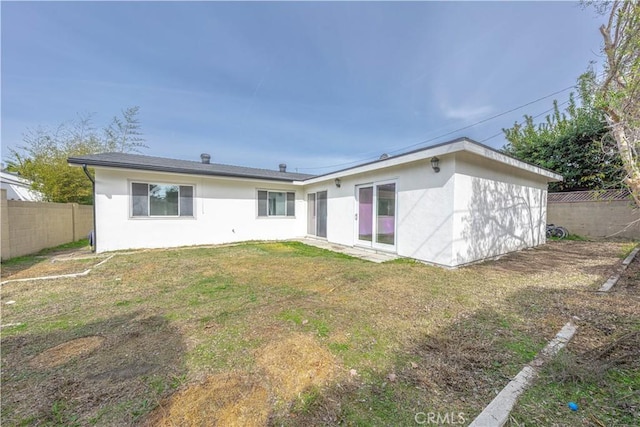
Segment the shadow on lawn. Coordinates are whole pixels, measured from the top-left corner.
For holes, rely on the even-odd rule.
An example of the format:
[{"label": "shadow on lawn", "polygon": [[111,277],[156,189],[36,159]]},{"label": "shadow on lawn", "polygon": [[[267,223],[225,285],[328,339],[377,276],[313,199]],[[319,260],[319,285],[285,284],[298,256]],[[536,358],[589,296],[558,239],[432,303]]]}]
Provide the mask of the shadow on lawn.
[{"label": "shadow on lawn", "polygon": [[[130,425],[146,415],[158,402],[180,384],[185,373],[183,358],[185,347],[180,333],[161,316],[147,316],[140,312],[116,317],[70,329],[37,335],[12,336],[2,340],[3,358],[2,381],[3,388],[2,419],[6,425],[45,424],[62,425]],[[82,337],[99,338],[100,346],[84,352],[77,344]],[[48,364],[47,357],[37,357],[47,351],[54,351]]]},{"label": "shadow on lawn", "polygon": [[4,281],[4,279],[10,279],[12,276],[29,269],[43,262],[48,260],[49,258],[45,256],[37,256],[28,256],[13,258],[9,260],[1,262],[1,277]]},{"label": "shadow on lawn", "polygon": [[[34,254],[15,257],[7,260],[3,260],[1,264],[1,274],[2,279],[11,279],[11,276],[15,276],[24,271],[28,270],[41,264],[46,261],[50,261],[55,257],[65,256],[72,257],[90,256],[93,255],[90,247],[85,244],[86,240],[70,243],[57,247],[44,249]],[[48,275],[35,273],[31,276]]]}]

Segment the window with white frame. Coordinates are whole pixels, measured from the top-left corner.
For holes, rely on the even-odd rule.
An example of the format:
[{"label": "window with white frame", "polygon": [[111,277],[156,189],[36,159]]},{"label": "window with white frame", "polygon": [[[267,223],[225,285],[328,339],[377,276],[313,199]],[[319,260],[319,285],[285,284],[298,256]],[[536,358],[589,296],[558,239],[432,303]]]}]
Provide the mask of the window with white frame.
[{"label": "window with white frame", "polygon": [[291,217],[295,216],[295,192],[263,190],[258,190],[258,217],[268,217],[287,216]]},{"label": "window with white frame", "polygon": [[143,183],[133,182],[131,185],[131,213],[133,217],[165,217],[169,216],[180,217],[193,217],[193,201],[194,187],[187,185],[166,184],[158,183]]}]

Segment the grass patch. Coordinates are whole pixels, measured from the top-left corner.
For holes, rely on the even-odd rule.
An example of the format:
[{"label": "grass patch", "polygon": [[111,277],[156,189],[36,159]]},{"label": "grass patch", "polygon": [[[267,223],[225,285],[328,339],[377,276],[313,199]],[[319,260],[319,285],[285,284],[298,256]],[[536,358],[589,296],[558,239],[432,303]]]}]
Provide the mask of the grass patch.
[{"label": "grass patch", "polygon": [[33,264],[41,261],[45,259],[44,256],[57,252],[81,248],[89,246],[89,242],[88,239],[82,239],[78,241],[66,243],[55,247],[47,248],[43,249],[35,254],[16,257],[5,260],[0,263],[4,266],[11,266],[27,264]]},{"label": "grass patch", "polygon": [[299,413],[308,414],[312,412],[314,408],[316,408],[322,397],[321,391],[316,387],[312,387],[311,390],[307,391],[303,393],[297,398],[292,407],[293,411]]},{"label": "grass patch", "polygon": [[637,242],[629,242],[625,244],[621,247],[619,258],[624,259],[637,247],[639,243]]},{"label": "grass patch", "polygon": [[574,234],[569,234],[565,239],[565,240],[574,241],[583,241],[585,242],[591,240],[586,237],[580,235]]},{"label": "grass patch", "polygon": [[20,333],[24,331],[29,327],[26,323],[14,323],[9,326],[4,326],[2,330],[4,336],[5,335],[6,336]]},{"label": "grass patch", "polygon": [[349,255],[320,248],[308,245],[301,242],[289,241],[283,242],[265,243],[260,246],[260,249],[271,254],[277,254],[280,256],[303,257],[320,257],[330,259],[359,260]]},{"label": "grass patch", "polygon": [[303,314],[298,310],[292,309],[288,309],[278,314],[278,318],[285,321],[290,322],[292,322],[297,325],[302,325],[303,319]]},{"label": "grass patch", "polygon": [[398,258],[384,262],[384,264],[388,264],[407,265],[424,265],[424,263],[414,259],[410,258],[404,258],[400,257],[402,258]]},{"label": "grass patch", "polygon": [[318,336],[324,338],[329,336],[330,328],[328,324],[322,319],[305,315],[302,311],[295,309],[287,309],[280,313],[279,313],[277,317],[282,320],[287,322],[291,322],[298,326],[302,326],[305,330],[315,330]]},{"label": "grass patch", "polygon": [[53,402],[51,408],[49,418],[52,424],[58,426],[67,426],[71,427],[80,426],[80,424],[78,420],[78,416],[73,413],[73,408],[64,400],[57,400]]},{"label": "grass patch", "polygon": [[517,355],[520,360],[525,363],[532,360],[536,355],[542,346],[532,341],[532,339],[525,335],[521,335],[514,341],[509,341],[504,344],[505,348],[510,351]]},{"label": "grass patch", "polygon": [[334,343],[329,343],[328,348],[335,354],[341,354],[349,350],[349,344],[345,343],[332,342]]},{"label": "grass patch", "polygon": [[25,265],[32,265],[36,263],[44,261],[46,258],[42,256],[36,255],[28,255],[26,256],[21,256],[8,259],[2,261],[2,267],[20,266]]},{"label": "grass patch", "polygon": [[82,239],[77,241],[67,243],[50,248],[46,248],[37,253],[39,255],[50,254],[50,253],[63,251],[71,249],[76,249],[85,247],[89,246],[89,239]]},{"label": "grass patch", "polygon": [[552,241],[564,241],[562,240],[569,241],[587,242],[591,240],[590,239],[586,237],[580,235],[574,234],[569,234],[569,235],[563,238],[555,237],[556,236],[547,237],[547,240]]}]

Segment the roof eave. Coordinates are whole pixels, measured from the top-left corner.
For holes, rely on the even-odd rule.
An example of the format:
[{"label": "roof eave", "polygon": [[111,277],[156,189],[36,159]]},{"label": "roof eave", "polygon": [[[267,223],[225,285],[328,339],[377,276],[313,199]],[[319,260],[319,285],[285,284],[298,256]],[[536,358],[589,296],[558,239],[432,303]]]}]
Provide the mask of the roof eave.
[{"label": "roof eave", "polygon": [[295,183],[298,179],[279,177],[270,177],[248,174],[237,174],[222,172],[215,172],[201,171],[189,169],[158,166],[154,166],[130,164],[125,164],[114,162],[95,160],[90,160],[78,158],[67,158],[68,163],[73,166],[80,166],[85,165],[95,167],[100,167],[158,172],[173,173],[178,173],[191,175],[238,178],[264,180],[291,183]]},{"label": "roof eave", "polygon": [[391,167],[408,163],[427,159],[436,156],[442,156],[458,152],[467,151],[489,159],[521,169],[547,178],[549,182],[555,182],[564,180],[562,176],[552,171],[520,160],[465,137],[451,141],[436,145],[415,150],[385,159],[375,160],[370,162],[321,175],[304,180],[304,184],[311,184],[355,174],[369,172],[376,169]]}]

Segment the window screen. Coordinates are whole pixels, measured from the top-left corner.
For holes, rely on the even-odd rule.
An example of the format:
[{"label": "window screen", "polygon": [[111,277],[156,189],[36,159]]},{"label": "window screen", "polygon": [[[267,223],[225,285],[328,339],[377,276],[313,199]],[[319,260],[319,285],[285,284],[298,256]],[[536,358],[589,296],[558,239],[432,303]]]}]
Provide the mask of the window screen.
[{"label": "window screen", "polygon": [[193,190],[193,186],[181,186],[169,184],[132,183],[131,200],[131,208],[132,216],[137,217],[160,216],[176,216],[193,217],[194,207]]}]

